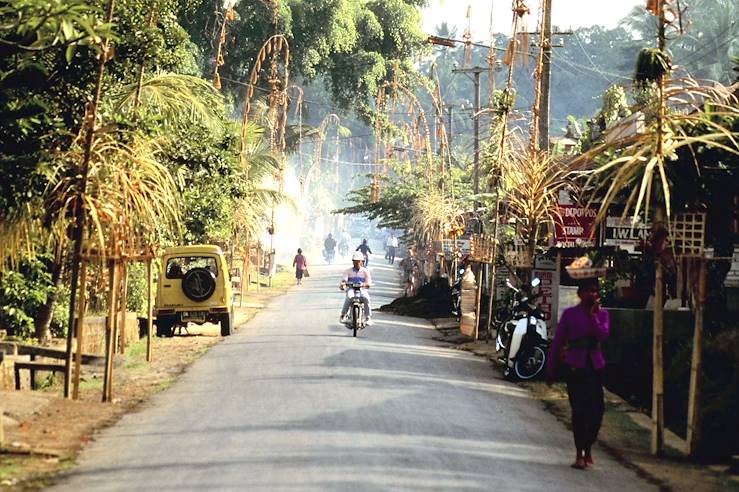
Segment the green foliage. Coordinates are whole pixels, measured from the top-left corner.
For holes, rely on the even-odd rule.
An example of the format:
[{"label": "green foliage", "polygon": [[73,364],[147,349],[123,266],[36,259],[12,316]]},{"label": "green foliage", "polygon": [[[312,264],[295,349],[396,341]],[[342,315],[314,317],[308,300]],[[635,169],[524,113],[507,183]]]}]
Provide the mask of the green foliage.
[{"label": "green foliage", "polygon": [[[385,228],[401,230],[407,230],[413,219],[416,211],[413,205],[419,197],[429,193],[429,182],[424,169],[407,167],[402,163],[390,162],[391,174],[381,177],[381,191],[379,201],[373,203],[370,197],[370,185],[351,191],[349,198],[354,204],[334,211],[335,214],[357,214],[362,215],[373,221],[377,219],[379,228]],[[472,194],[468,175],[457,168],[452,171],[451,183],[446,183],[446,193],[448,197],[468,197]],[[432,183],[433,187],[439,183]]]},{"label": "green foliage", "polygon": [[672,63],[668,54],[659,48],[644,48],[638,53],[634,78],[638,86],[655,82],[668,75],[672,68]]},{"label": "green foliage", "polygon": [[147,290],[146,265],[141,262],[128,263],[128,279],[126,299],[126,310],[136,312],[140,317],[146,314],[147,305],[146,300]]},{"label": "green foliage", "polygon": [[[290,43],[292,76],[300,75],[308,81],[321,80],[329,87],[335,103],[342,107],[365,111],[369,97],[376,93],[381,82],[388,78],[396,64],[410,68],[413,56],[421,50],[425,41],[418,7],[426,1],[378,0],[359,2],[351,0],[287,0],[279,2],[276,10],[269,7],[266,2],[238,2],[235,7],[236,19],[229,23],[224,55],[225,63],[220,70],[224,83],[224,89],[233,93],[241,100],[244,88],[230,81],[246,82],[262,44],[274,33],[283,33]],[[216,43],[222,20],[222,12],[214,12],[212,1],[203,0],[186,7],[185,26],[200,50],[201,59],[206,60],[206,72],[212,69]]]},{"label": "green foliage", "polygon": [[47,298],[53,291],[50,274],[46,271],[46,266],[41,259],[23,262],[16,271],[10,270],[0,273],[0,326],[8,330],[9,335],[24,337],[32,337],[34,328],[34,313],[46,302]]},{"label": "green foliage", "polygon": [[515,105],[516,95],[515,88],[510,93],[506,88],[501,90],[496,90],[493,96],[493,108],[496,114],[501,115],[509,113]]}]

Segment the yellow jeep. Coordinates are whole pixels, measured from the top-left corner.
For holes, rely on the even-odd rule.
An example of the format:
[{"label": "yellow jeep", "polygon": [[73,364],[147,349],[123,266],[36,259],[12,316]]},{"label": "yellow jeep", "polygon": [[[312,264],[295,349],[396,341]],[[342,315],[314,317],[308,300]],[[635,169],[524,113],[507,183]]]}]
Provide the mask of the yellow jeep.
[{"label": "yellow jeep", "polygon": [[212,245],[194,245],[167,248],[163,253],[158,280],[158,285],[155,303],[157,336],[173,336],[175,326],[186,326],[189,321],[199,324],[207,322],[220,323],[222,337],[233,333],[234,316],[230,277],[226,260],[220,247]]}]

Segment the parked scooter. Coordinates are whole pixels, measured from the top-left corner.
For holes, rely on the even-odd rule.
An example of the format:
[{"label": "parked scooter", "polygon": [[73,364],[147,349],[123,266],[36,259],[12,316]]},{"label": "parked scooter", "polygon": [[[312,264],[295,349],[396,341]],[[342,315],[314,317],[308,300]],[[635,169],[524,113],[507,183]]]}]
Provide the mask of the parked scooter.
[{"label": "parked scooter", "polygon": [[[535,304],[536,299],[539,295],[530,295],[512,286],[508,280],[507,285],[521,298],[514,310],[516,314],[512,320],[507,323],[503,333],[510,331],[510,336],[500,336],[505,347],[504,366],[504,377],[514,379],[529,380],[534,378],[541,373],[545,366],[548,347],[547,328],[544,319],[544,314]],[[534,288],[540,285],[540,278],[533,278],[530,286]]]},{"label": "parked scooter", "polygon": [[457,272],[457,277],[454,283],[451,288],[452,308],[451,312],[453,316],[455,316],[457,322],[460,322],[462,313],[461,306],[461,296],[462,282],[465,271],[465,268],[459,268]]}]

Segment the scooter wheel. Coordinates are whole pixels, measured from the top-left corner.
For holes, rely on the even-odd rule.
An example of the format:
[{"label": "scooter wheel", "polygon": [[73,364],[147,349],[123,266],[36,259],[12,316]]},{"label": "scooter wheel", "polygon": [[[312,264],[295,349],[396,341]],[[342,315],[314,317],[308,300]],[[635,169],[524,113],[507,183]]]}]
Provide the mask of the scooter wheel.
[{"label": "scooter wheel", "polygon": [[546,362],[546,351],[541,347],[535,346],[529,348],[523,352],[519,351],[514,362],[514,370],[517,377],[522,380],[531,380],[541,373],[545,366]]}]

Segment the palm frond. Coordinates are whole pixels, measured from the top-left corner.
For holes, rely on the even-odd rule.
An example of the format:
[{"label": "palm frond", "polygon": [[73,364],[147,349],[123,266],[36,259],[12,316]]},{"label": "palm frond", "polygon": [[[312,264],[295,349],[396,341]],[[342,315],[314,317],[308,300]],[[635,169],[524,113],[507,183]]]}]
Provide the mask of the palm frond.
[{"label": "palm frond", "polygon": [[588,179],[584,186],[594,188],[593,200],[601,201],[597,221],[603,220],[611,206],[618,200],[624,190],[629,190],[625,203],[624,216],[631,215],[636,222],[644,211],[648,212],[654,192],[658,192],[669,219],[672,205],[670,166],[680,150],[688,148],[699,173],[701,164],[696,149],[700,147],[716,148],[739,157],[739,134],[727,126],[727,122],[739,121],[739,107],[731,89],[716,83],[707,85],[689,77],[668,81],[664,94],[669,108],[663,123],[663,138],[662,147],[665,159],[658,159],[657,122],[650,123],[642,133],[612,142],[599,145],[578,157],[574,163],[583,167],[600,160],[598,164],[587,171]]},{"label": "palm frond", "polygon": [[[223,108],[223,96],[214,88],[210,82],[200,77],[171,73],[159,73],[144,79],[141,87],[140,100],[140,107],[162,117],[166,123],[173,123],[185,117],[201,123],[211,130],[220,132],[222,128],[222,118],[217,112],[217,108]],[[120,86],[111,96],[111,101],[114,111],[124,114],[132,112],[135,107],[136,83]]]}]

